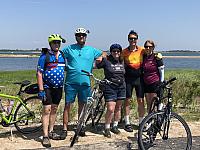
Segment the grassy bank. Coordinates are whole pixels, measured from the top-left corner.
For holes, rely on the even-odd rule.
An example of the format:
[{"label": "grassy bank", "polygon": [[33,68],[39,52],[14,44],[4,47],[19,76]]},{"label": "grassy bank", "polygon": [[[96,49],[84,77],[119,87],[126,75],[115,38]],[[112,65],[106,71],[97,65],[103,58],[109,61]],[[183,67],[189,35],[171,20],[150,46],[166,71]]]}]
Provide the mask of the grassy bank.
[{"label": "grassy bank", "polygon": [[[165,75],[165,79],[168,79],[172,77],[177,77],[177,81],[173,84],[173,91],[174,99],[173,103],[174,105],[175,111],[177,111],[186,117],[193,120],[197,120],[199,115],[200,109],[200,70],[166,70]],[[5,86],[4,88],[0,88],[4,94],[5,93],[15,95],[17,92],[19,87],[18,86],[13,84],[13,82],[18,82],[24,80],[29,80],[33,83],[37,82],[36,81],[36,72],[34,71],[8,71],[4,72],[0,72],[0,86]],[[132,116],[136,117],[137,115],[137,108],[136,104],[135,97],[133,97],[133,101],[131,106],[132,108]],[[103,78],[103,70],[95,70],[94,73],[98,78]],[[63,106],[59,106],[61,107],[59,111],[60,114],[62,114],[63,108]],[[76,113],[76,109],[73,109],[73,113],[72,118]],[[64,106],[64,101],[60,104]],[[192,113],[193,115],[190,114]]]}]

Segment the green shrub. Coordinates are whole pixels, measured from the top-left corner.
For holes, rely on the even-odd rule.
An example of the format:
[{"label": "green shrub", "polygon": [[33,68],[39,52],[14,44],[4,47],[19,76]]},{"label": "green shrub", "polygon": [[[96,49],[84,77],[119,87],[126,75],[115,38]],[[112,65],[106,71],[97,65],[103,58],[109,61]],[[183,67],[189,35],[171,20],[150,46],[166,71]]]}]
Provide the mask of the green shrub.
[{"label": "green shrub", "polygon": [[[173,93],[174,99],[173,104],[175,107],[177,111],[180,107],[185,109],[189,107],[190,111],[200,112],[200,70],[166,70],[165,73],[165,79],[169,79],[173,77],[177,77],[177,81],[174,82],[173,87]],[[16,95],[19,89],[18,85],[12,84],[15,82],[19,82],[25,80],[29,80],[33,83],[37,83],[36,76],[36,71],[32,70],[33,71],[8,71],[0,72],[0,86],[5,86],[4,88],[0,88],[3,93],[11,94],[12,95]],[[135,94],[133,94],[133,99],[131,105],[131,114],[133,117],[137,117],[137,104]],[[58,114],[59,118],[62,122],[62,115],[64,108],[64,97],[63,95],[63,99],[59,107]],[[103,69],[98,70],[96,68],[93,72],[96,77],[102,79],[104,78]],[[74,106],[72,109],[71,114],[71,118],[75,118],[77,115],[77,104],[76,102]],[[92,83],[93,85],[93,80]]]}]

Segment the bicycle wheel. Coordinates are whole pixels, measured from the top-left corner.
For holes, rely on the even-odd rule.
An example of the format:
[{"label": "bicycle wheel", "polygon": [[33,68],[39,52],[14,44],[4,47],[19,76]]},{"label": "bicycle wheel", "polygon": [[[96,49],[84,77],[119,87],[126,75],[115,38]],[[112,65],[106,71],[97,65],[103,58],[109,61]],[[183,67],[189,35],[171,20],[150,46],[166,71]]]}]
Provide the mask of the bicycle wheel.
[{"label": "bicycle wheel", "polygon": [[104,100],[103,99],[103,93],[100,93],[95,100],[96,102],[95,101],[95,106],[94,106],[92,111],[90,111],[90,113],[87,118],[85,124],[87,124],[87,123],[91,118],[92,120],[92,124],[93,122],[92,126],[94,126],[98,124],[102,116],[105,109],[105,104],[106,104]]},{"label": "bicycle wheel", "polygon": [[26,107],[31,111],[29,111],[21,104],[18,106],[16,110],[14,116],[14,120],[17,122],[14,124],[17,130],[22,133],[25,134],[33,133],[39,131],[42,127],[42,123],[41,118],[42,114],[42,103],[40,99],[36,96],[31,97],[27,98],[24,102],[26,105]]},{"label": "bicycle wheel", "polygon": [[140,149],[144,150],[149,149],[154,149],[152,150],[159,149],[157,150],[164,149],[173,149],[180,150],[178,149],[190,150],[192,146],[192,139],[191,132],[187,124],[182,117],[175,113],[171,114],[169,120],[165,112],[155,112],[157,113],[152,113],[145,117],[141,124],[140,125],[138,133],[138,142]]},{"label": "bicycle wheel", "polygon": [[73,146],[76,141],[78,141],[78,137],[80,132],[85,125],[86,117],[87,119],[89,115],[91,110],[91,104],[86,104],[84,105],[82,110],[78,121],[77,128],[70,144],[70,147],[74,147]]},{"label": "bicycle wheel", "polygon": [[94,125],[97,125],[99,122],[105,110],[106,103],[105,102],[104,98],[103,97],[103,93],[99,96],[97,104],[94,111]]}]

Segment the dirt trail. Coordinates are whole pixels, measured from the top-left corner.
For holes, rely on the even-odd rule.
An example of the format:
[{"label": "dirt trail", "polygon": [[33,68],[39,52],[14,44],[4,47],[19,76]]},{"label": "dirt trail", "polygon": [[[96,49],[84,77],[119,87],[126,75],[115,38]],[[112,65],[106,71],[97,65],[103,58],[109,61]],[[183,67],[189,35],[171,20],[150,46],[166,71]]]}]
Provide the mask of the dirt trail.
[{"label": "dirt trail", "polygon": [[[92,149],[90,150],[99,149],[117,149],[121,150],[125,149],[129,149],[130,144],[131,142],[131,149],[137,149],[137,139],[136,137],[137,133],[137,129],[133,130],[135,131],[131,133],[125,132],[122,128],[120,129],[121,133],[120,135],[116,135],[112,134],[112,138],[105,138],[102,134],[101,128],[98,132],[94,132],[94,130],[89,127],[86,133],[87,137],[80,137],[78,143],[75,143],[74,147],[70,149],[72,150],[79,149]],[[14,127],[13,128],[13,140],[10,134],[10,127],[7,128],[4,128],[0,129],[0,148],[1,150],[20,149],[43,149],[43,147],[41,144],[41,138],[42,132],[35,133],[33,134],[23,135],[16,131]],[[69,149],[70,142],[70,138],[72,137],[74,133],[73,131],[69,131],[68,134],[67,138],[64,140],[54,141],[56,140],[51,140],[51,143],[53,148],[51,149]],[[187,124],[189,124],[193,137],[200,137],[200,122],[190,122]],[[196,143],[192,145],[199,147],[200,145],[200,140],[198,139],[199,140],[194,139],[193,142]],[[59,132],[61,130],[61,126],[57,126],[56,130]],[[73,126],[69,127],[73,129]]]}]

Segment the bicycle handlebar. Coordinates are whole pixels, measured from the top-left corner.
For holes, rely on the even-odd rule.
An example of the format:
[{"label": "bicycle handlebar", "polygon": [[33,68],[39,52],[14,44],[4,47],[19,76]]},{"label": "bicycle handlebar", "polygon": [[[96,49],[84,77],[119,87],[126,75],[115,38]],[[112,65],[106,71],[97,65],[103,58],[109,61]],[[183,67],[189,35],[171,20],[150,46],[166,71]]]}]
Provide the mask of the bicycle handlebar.
[{"label": "bicycle handlebar", "polygon": [[164,88],[169,84],[178,79],[175,77],[172,78],[166,81],[163,81],[163,83],[160,83],[162,84],[158,86],[159,90],[160,88]]},{"label": "bicycle handlebar", "polygon": [[81,70],[81,72],[86,73],[87,76],[91,76],[97,83],[103,84],[107,84],[111,85],[109,84],[117,85],[117,84],[113,82],[108,80],[109,79],[104,79],[102,80],[98,79],[91,73],[84,70]]}]

